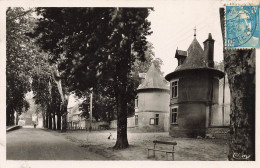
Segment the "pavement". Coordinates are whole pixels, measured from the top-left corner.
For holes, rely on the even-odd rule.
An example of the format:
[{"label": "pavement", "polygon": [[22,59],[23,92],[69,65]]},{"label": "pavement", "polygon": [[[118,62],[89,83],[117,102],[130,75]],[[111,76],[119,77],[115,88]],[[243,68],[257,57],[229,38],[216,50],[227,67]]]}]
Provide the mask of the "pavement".
[{"label": "pavement", "polygon": [[88,151],[85,149],[80,147],[76,144],[61,136],[58,136],[50,132],[43,129],[37,128],[27,128],[22,128],[11,132],[7,132],[6,136],[7,140],[7,152],[6,156],[7,160],[109,160],[103,156],[97,154],[93,152]]},{"label": "pavement", "polygon": [[22,128],[22,126],[21,126],[16,125],[12,126],[6,129],[6,132],[12,131],[18,129]]}]

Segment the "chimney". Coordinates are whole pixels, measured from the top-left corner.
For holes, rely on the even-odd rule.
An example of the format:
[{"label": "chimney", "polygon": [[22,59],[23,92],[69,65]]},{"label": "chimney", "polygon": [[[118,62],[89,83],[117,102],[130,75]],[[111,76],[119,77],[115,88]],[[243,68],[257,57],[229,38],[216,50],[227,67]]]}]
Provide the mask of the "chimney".
[{"label": "chimney", "polygon": [[213,68],[214,68],[214,41],[216,40],[212,39],[212,36],[210,32],[208,38],[208,39],[203,42],[204,46],[204,55],[206,63],[207,66]]},{"label": "chimney", "polygon": [[141,80],[140,83],[141,85],[146,77],[146,73],[139,73],[139,79]]}]

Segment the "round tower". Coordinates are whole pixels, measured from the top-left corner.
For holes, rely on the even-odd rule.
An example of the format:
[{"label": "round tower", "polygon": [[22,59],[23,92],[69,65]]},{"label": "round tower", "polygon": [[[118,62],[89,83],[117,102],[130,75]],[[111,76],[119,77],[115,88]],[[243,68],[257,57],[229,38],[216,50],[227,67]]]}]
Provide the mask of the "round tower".
[{"label": "round tower", "polygon": [[148,131],[168,131],[169,125],[169,104],[170,100],[169,87],[164,80],[164,78],[160,75],[159,71],[155,68],[153,62],[147,73],[144,80],[142,82],[137,89],[136,106],[135,112],[136,126],[137,126],[139,130]]},{"label": "round tower", "polygon": [[[208,39],[204,43],[204,51],[197,40],[195,36],[187,51],[183,51],[177,50],[175,56],[181,64],[178,65],[174,72],[166,75],[166,80],[170,82],[170,87],[171,91],[170,98],[170,128],[169,132],[171,136],[178,137],[190,137],[205,136],[205,132],[207,125],[211,121],[206,121],[207,118],[212,118],[206,116],[211,114],[212,107],[214,104],[218,104],[219,84],[219,79],[224,78],[224,73],[221,71],[214,68],[213,54],[214,52],[214,41],[210,33]],[[181,58],[186,58],[180,62],[179,59]]]}]

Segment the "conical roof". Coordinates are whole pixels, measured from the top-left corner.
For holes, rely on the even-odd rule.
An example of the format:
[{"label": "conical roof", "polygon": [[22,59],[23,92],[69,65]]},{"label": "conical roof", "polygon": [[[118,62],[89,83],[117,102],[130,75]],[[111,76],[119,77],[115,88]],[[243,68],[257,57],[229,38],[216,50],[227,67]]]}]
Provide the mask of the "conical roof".
[{"label": "conical roof", "polygon": [[[174,72],[170,73],[165,76],[165,79],[169,81],[173,78],[179,76],[180,76],[184,73],[195,73],[195,72],[199,74],[201,72],[207,71],[211,73],[212,75],[217,76],[220,78],[222,78],[224,77],[224,73],[223,72],[212,67],[210,67],[206,64],[205,55],[204,51],[199,43],[195,37],[189,47],[187,51],[188,55],[182,64],[176,68]],[[211,34],[209,34],[208,40],[213,40]]]},{"label": "conical roof", "polygon": [[188,52],[188,56],[183,63],[183,64],[177,67],[176,70],[192,69],[197,68],[202,68],[207,67],[206,62],[204,56],[204,52],[201,46],[195,37],[194,39],[190,45],[187,51]]},{"label": "conical roof", "polygon": [[137,89],[137,90],[150,89],[160,89],[169,90],[169,88],[164,80],[164,78],[160,75],[159,71],[155,68],[154,64],[152,63],[143,82],[141,83]]}]

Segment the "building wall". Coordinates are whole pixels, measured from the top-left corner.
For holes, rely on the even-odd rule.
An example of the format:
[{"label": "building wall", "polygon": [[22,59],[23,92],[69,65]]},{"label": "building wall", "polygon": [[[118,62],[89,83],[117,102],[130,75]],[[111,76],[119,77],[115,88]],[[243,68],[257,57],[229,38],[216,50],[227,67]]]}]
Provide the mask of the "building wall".
[{"label": "building wall", "polygon": [[206,112],[206,107],[204,103],[187,103],[183,104],[178,104],[178,113],[177,124],[174,124],[170,123],[170,131],[169,129],[170,136],[177,137],[193,137],[202,136],[205,134]]},{"label": "building wall", "polygon": [[35,123],[33,122],[31,116],[30,118],[28,117],[29,118],[24,118],[25,121],[25,125],[33,125]]},{"label": "building wall", "polygon": [[140,92],[137,94],[138,98],[138,105],[135,107],[137,107],[136,112],[154,111],[163,112],[168,112],[169,110],[169,99],[170,97],[169,92],[168,92],[161,90],[151,90],[145,91],[145,90],[141,92]]},{"label": "building wall", "polygon": [[[171,98],[170,105],[171,108],[177,105],[178,111],[177,124],[170,124],[170,128],[169,133],[171,136],[178,137],[190,137],[205,136],[205,131],[207,123],[206,112],[207,107],[211,104],[218,104],[219,100],[219,79],[214,77],[210,74],[206,72],[203,72],[198,75],[191,74],[186,74],[182,77],[178,78],[179,82],[178,83],[178,98]],[[177,79],[172,79],[171,82],[176,80]],[[213,90],[213,95],[211,94]]]},{"label": "building wall", "polygon": [[130,128],[135,127],[135,117],[134,116],[132,117],[128,117],[127,120],[127,127]]},{"label": "building wall", "polygon": [[[135,115],[138,115],[138,124],[136,128],[137,129],[141,131],[149,131],[147,132],[156,131],[168,131],[169,125],[169,108],[170,96],[169,91],[161,90],[156,90],[152,89],[154,90],[144,90],[140,92],[137,94],[138,98],[138,105],[136,105]],[[159,121],[158,125],[151,125],[150,123],[150,119],[152,118],[156,119],[156,114],[159,114]]]},{"label": "building wall", "polygon": [[212,128],[207,128],[206,130],[206,134],[210,134],[214,137],[217,138],[225,139],[229,139],[229,132],[230,128],[228,127],[210,127]]},{"label": "building wall", "polygon": [[214,104],[218,103],[219,99],[219,80],[218,78],[214,78],[209,74],[204,72],[199,75],[187,74],[183,77],[173,79],[169,82],[172,82],[176,80],[179,80],[178,87],[178,97],[176,98],[172,98],[170,103],[172,104],[179,103],[196,101],[201,102],[209,102],[211,99],[211,89],[213,84],[213,92],[212,103]]},{"label": "building wall", "polygon": [[[127,128],[131,128],[135,127],[135,117],[134,116],[132,117],[128,117],[127,120]],[[112,129],[116,129],[117,127],[117,120],[112,120],[111,122],[110,120],[110,125],[108,126]]]},{"label": "building wall", "polygon": [[[167,129],[165,130],[165,127],[169,127],[167,126],[169,125],[165,126],[165,119],[168,120],[169,120],[169,116],[167,112],[139,112],[134,115],[138,115],[138,127],[137,125],[136,129],[141,130],[147,132],[158,131],[167,131]],[[151,119],[155,119],[156,118],[156,114],[159,114],[159,120],[158,125],[151,125],[150,122]]]},{"label": "building wall", "polygon": [[207,119],[206,124],[207,127],[214,127],[225,126],[229,126],[230,124],[230,105],[224,105],[224,114],[223,111],[223,106],[221,105],[216,104],[211,107],[211,117],[209,114],[209,106],[207,107],[206,108]]},{"label": "building wall", "polygon": [[226,78],[225,82],[224,97],[225,95],[224,104],[223,101],[223,95],[224,79],[221,79],[219,83],[219,104],[216,104],[212,106],[211,111],[211,116],[209,113],[210,109],[208,106],[206,109],[206,114],[207,118],[206,125],[207,128],[206,133],[216,138],[227,138],[229,132],[228,132],[230,124],[230,102],[231,98],[229,86],[227,78]]}]

